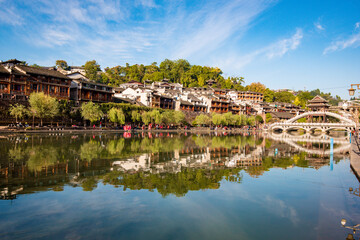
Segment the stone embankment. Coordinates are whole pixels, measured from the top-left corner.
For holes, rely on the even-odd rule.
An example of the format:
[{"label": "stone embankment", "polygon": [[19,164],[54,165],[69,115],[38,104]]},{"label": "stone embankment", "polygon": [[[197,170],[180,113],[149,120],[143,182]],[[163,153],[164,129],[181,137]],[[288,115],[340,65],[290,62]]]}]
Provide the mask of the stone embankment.
[{"label": "stone embankment", "polygon": [[353,136],[352,141],[352,143],[350,157],[350,166],[354,173],[360,182],[360,140],[356,140]]}]

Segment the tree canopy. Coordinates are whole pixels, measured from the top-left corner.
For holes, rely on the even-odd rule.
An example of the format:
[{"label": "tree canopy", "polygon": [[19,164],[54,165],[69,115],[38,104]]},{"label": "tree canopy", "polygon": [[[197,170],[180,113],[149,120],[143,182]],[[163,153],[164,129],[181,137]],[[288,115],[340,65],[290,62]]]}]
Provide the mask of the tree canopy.
[{"label": "tree canopy", "polygon": [[91,102],[85,103],[83,103],[81,107],[81,114],[84,119],[88,120],[92,123],[97,121],[101,119],[102,118],[104,114],[103,113],[99,107],[99,105],[97,105],[90,101]]},{"label": "tree canopy", "polygon": [[33,92],[35,93],[31,93],[29,98],[30,110],[34,116],[40,118],[41,122],[41,125],[43,125],[43,119],[46,118],[52,118],[58,114],[59,110],[59,105],[58,101],[54,98],[48,95],[46,95],[42,92],[36,92],[38,93]]},{"label": "tree canopy", "polygon": [[85,76],[91,80],[94,81],[98,81],[100,79],[100,75],[97,73],[101,71],[100,65],[94,60],[91,61],[87,61],[84,66],[85,70]]},{"label": "tree canopy", "polygon": [[70,68],[69,67],[66,61],[64,60],[56,60],[56,63],[55,64],[57,68],[61,68],[66,70],[66,69]]},{"label": "tree canopy", "polygon": [[159,64],[158,66],[156,62],[149,65],[137,64],[131,65],[127,64],[124,66],[117,66],[110,68],[106,67],[99,80],[100,82],[112,85],[118,85],[133,80],[141,82],[149,81],[150,82],[160,81],[166,79],[173,83],[180,83],[187,87],[207,86],[207,81],[211,80],[215,81],[215,85],[220,88],[225,88],[242,90],[243,88],[242,84],[244,83],[243,77],[228,77],[226,80],[222,75],[222,70],[216,67],[212,67],[196,65],[191,65],[187,60],[183,59],[173,60],[166,59]]},{"label": "tree canopy", "polygon": [[16,105],[12,105],[9,110],[11,116],[15,117],[17,123],[18,119],[22,119],[29,114],[28,110],[27,109],[24,105],[20,104],[14,104]]},{"label": "tree canopy", "polygon": [[111,122],[118,123],[122,125],[123,124],[125,124],[125,116],[122,110],[123,109],[115,108],[111,108],[108,113],[108,116]]}]

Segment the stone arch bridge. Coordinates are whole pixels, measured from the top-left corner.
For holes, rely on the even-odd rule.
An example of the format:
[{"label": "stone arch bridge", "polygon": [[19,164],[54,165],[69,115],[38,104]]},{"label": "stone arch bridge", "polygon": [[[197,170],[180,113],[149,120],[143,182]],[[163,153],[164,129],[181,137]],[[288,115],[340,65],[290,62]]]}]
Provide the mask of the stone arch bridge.
[{"label": "stone arch bridge", "polygon": [[[324,133],[333,130],[344,130],[349,132],[356,128],[356,123],[352,120],[335,113],[329,112],[306,112],[296,116],[284,122],[280,122],[274,123],[269,126],[269,130],[276,131],[276,130],[287,131],[302,129],[307,132],[311,132],[316,130],[320,130]],[[341,121],[337,123],[300,123],[296,121],[305,117],[311,116],[328,116],[333,117]]]}]

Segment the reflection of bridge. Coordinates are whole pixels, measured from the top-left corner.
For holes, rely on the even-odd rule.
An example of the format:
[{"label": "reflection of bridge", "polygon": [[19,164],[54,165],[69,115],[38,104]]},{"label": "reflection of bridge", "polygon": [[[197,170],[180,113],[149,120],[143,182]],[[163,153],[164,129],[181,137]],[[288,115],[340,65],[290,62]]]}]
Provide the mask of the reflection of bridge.
[{"label": "reflection of bridge", "polygon": [[[300,151],[312,154],[325,155],[329,155],[331,154],[330,149],[308,149],[296,143],[298,142],[313,143],[330,143],[330,137],[324,134],[316,137],[311,136],[307,134],[296,136],[284,132],[280,134],[275,134],[271,133],[267,135],[269,137],[274,140],[284,142]],[[334,145],[335,144],[336,144],[340,145],[333,149],[333,153],[340,153],[344,151],[349,151],[351,146],[347,137],[343,137],[345,138],[333,138]]]},{"label": "reflection of bridge", "polygon": [[[308,132],[311,132],[315,130],[320,130],[323,132],[327,132],[331,130],[345,130],[349,132],[356,127],[355,122],[348,118],[346,118],[338,114],[330,112],[307,112],[296,116],[284,122],[280,122],[274,123],[269,126],[269,130],[280,130],[285,131],[302,129]],[[300,123],[296,121],[300,119],[306,117],[319,116],[324,116],[326,115],[337,119],[341,121],[338,123]]]},{"label": "reflection of bridge", "polygon": [[270,133],[269,136],[274,140],[282,141],[286,141],[290,140],[296,142],[301,142],[322,143],[330,143],[330,138],[333,138],[333,142],[337,144],[345,144],[349,143],[349,138],[348,136],[344,137],[331,137],[325,134],[316,135],[312,135],[312,134],[308,132],[302,135],[293,135],[286,132],[283,132],[278,134],[274,133]]}]

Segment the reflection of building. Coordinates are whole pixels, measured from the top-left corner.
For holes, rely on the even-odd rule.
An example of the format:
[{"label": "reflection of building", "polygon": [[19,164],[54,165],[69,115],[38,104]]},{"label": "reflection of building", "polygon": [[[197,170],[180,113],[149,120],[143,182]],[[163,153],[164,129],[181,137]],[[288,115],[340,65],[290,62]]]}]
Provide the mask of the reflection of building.
[{"label": "reflection of building", "polygon": [[20,192],[23,191],[23,187],[21,186],[20,186],[15,189],[10,189],[7,187],[6,187],[2,189],[0,189],[0,200],[11,200],[16,199],[16,195]]}]

